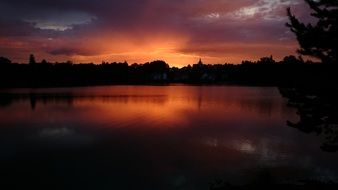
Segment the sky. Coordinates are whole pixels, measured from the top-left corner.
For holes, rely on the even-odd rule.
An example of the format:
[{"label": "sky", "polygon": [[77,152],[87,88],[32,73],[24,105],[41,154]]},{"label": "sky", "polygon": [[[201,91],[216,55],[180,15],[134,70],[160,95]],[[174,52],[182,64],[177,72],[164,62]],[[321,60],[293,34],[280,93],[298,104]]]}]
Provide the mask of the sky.
[{"label": "sky", "polygon": [[256,60],[261,57],[273,55],[277,61],[288,55],[296,55],[298,44],[294,35],[285,25],[288,20],[285,9],[290,6],[296,16],[305,21],[309,20],[309,9],[303,0],[94,0],[0,0],[0,56],[5,56],[15,62],[24,63],[28,62],[29,54],[33,53],[38,61],[45,59],[52,62],[57,61],[90,62],[99,63],[103,61],[114,62],[142,63],[155,60],[164,60],[172,66],[182,66],[195,63],[201,58],[206,64],[225,63],[239,63],[243,60]]}]

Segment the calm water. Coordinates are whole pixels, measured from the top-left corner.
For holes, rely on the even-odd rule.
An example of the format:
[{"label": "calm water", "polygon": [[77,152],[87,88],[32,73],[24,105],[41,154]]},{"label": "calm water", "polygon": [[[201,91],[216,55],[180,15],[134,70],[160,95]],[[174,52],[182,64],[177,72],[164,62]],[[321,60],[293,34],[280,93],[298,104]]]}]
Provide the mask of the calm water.
[{"label": "calm water", "polygon": [[286,125],[286,120],[297,121],[296,110],[288,107],[276,88],[254,87],[202,86],[113,86],[105,87],[51,89],[32,90],[28,89],[20,89],[1,91],[0,110],[0,184],[11,184],[15,186],[33,185],[46,188],[110,189],[209,189],[209,183],[220,179],[235,185],[264,182],[283,183],[294,183],[304,180],[338,181],[338,154],[322,152],[320,148],[321,139],[314,135],[303,133]]}]

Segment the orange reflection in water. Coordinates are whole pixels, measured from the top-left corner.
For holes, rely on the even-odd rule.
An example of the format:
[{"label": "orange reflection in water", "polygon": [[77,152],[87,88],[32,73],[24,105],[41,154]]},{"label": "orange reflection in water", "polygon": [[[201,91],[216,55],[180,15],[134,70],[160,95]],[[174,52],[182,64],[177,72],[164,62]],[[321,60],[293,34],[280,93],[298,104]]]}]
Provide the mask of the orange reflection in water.
[{"label": "orange reflection in water", "polygon": [[[242,121],[256,123],[266,123],[280,122],[284,121],[286,117],[290,118],[295,114],[285,107],[285,103],[280,96],[277,89],[273,88],[227,87],[217,86],[212,87],[194,86],[117,86],[113,87],[78,88],[70,89],[59,89],[37,90],[33,91],[34,97],[28,96],[26,98],[34,99],[35,105],[33,110],[23,109],[21,107],[22,112],[16,112],[20,108],[11,106],[7,109],[13,109],[13,113],[9,115],[21,120],[25,119],[50,122],[52,117],[52,122],[70,122],[74,120],[84,121],[98,126],[113,127],[130,126],[170,128],[175,127],[192,127],[195,125],[204,125],[221,124],[225,127],[231,124]],[[16,106],[24,106],[25,102],[23,99]],[[8,120],[14,119],[6,117],[1,119]],[[24,93],[19,91],[14,93]]]},{"label": "orange reflection in water", "polygon": [[[28,168],[36,159],[41,168],[37,170],[28,170],[36,174],[30,176],[53,175],[45,172],[44,167],[64,166],[64,173],[57,173],[73,183],[81,184],[82,176],[91,176],[90,180],[94,186],[102,179],[107,179],[106,183],[112,186],[124,187],[132,181],[148,190],[148,185],[142,177],[147,176],[151,181],[152,186],[159,187],[163,184],[176,184],[177,179],[186,179],[182,183],[182,188],[186,185],[201,186],[220,176],[236,184],[243,184],[260,175],[256,168],[265,168],[277,179],[301,178],[326,175],[326,170],[335,173],[337,156],[329,157],[320,151],[315,139],[286,126],[286,120],[297,120],[295,110],[288,108],[276,88],[221,86],[113,86],[103,87],[52,89],[20,89],[5,91],[12,95],[0,101],[0,136],[5,148],[2,151],[13,157],[0,157],[8,168],[3,171],[10,172],[21,167]],[[22,158],[24,164],[19,165],[10,161]],[[27,178],[24,173],[20,178]]]}]

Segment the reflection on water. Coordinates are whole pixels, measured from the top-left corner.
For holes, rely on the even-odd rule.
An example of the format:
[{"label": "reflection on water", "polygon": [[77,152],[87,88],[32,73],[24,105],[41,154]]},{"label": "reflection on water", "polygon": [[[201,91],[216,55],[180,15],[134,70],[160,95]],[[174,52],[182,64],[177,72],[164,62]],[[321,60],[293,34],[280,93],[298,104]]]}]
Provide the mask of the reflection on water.
[{"label": "reflection on water", "polygon": [[338,176],[337,154],[330,154],[320,151],[317,138],[299,132],[286,126],[286,120],[297,121],[298,119],[294,109],[288,107],[276,88],[247,87],[202,86],[116,86],[106,87],[52,89],[41,89],[37,90],[21,89],[0,91],[0,162],[2,181],[18,186],[17,180],[33,185],[53,185],[57,188],[122,189],[209,189],[209,183],[218,178],[236,185],[267,181],[278,183],[295,183],[303,180],[336,181]]}]

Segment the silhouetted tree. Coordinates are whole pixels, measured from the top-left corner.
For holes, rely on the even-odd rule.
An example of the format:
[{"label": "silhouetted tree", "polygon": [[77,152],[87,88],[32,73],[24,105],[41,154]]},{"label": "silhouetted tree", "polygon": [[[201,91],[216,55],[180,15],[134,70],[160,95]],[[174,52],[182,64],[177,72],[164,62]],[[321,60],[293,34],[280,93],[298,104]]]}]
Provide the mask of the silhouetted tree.
[{"label": "silhouetted tree", "polygon": [[7,65],[11,64],[11,60],[5,57],[0,57],[0,64],[3,65]]},{"label": "silhouetted tree", "polygon": [[277,62],[273,59],[272,55],[269,57],[264,57],[260,58],[260,60],[256,62],[259,64],[273,64]]},{"label": "silhouetted tree", "polygon": [[[301,71],[297,80],[303,80],[302,85],[295,88],[291,88],[281,89],[282,95],[289,99],[288,104],[296,108],[300,119],[297,123],[287,122],[288,126],[296,128],[306,133],[315,133],[322,136],[323,142],[321,146],[322,150],[332,152],[338,152],[338,123],[337,116],[338,112],[337,89],[335,84],[337,80],[336,73],[337,65],[331,65],[337,62],[337,50],[338,42],[337,38],[338,16],[338,0],[304,0],[313,11],[312,16],[316,18],[316,24],[305,24],[299,21],[291,12],[290,8],[287,9],[290,21],[287,25],[296,36],[300,45],[299,54],[311,56],[318,58],[324,63],[329,63],[331,64],[320,65],[314,64],[302,67]],[[289,56],[284,59],[284,63],[293,62],[294,58]],[[314,69],[305,75],[306,69],[312,68]],[[316,76],[316,80],[311,80],[312,76]]]},{"label": "silhouetted tree", "polygon": [[293,88],[285,89],[281,88],[280,91],[283,97],[288,98],[288,104],[289,106],[297,108],[297,113],[300,119],[297,123],[287,121],[288,126],[295,128],[305,133],[309,134],[313,133],[323,137],[322,141],[321,149],[325,151],[332,152],[338,152],[338,121],[337,117],[338,111],[337,91],[322,91],[319,93],[315,90],[310,91],[305,89]]},{"label": "silhouetted tree", "polygon": [[301,57],[297,58],[295,56],[292,55],[284,57],[283,62],[285,64],[299,64],[304,63],[304,62]]},{"label": "silhouetted tree", "polygon": [[245,60],[243,62],[242,60],[242,65],[251,65],[255,63],[253,61]]},{"label": "silhouetted tree", "polygon": [[35,58],[33,54],[31,54],[29,58],[29,64],[31,65],[35,65],[36,63],[36,62]]},{"label": "silhouetted tree", "polygon": [[48,64],[48,63],[44,58],[41,62],[41,64]]},{"label": "silhouetted tree", "polygon": [[309,24],[306,25],[298,20],[291,12],[290,8],[287,9],[290,22],[286,24],[291,30],[296,35],[301,48],[297,51],[301,54],[311,56],[321,59],[323,63],[337,63],[337,57],[338,41],[337,37],[338,31],[338,0],[305,0],[309,5],[314,12],[311,15],[317,19],[317,23],[315,25]]},{"label": "silhouetted tree", "polygon": [[143,65],[146,66],[148,71],[153,72],[165,72],[169,70],[169,66],[166,62],[161,60],[156,60],[158,61],[154,61],[148,64]]}]

